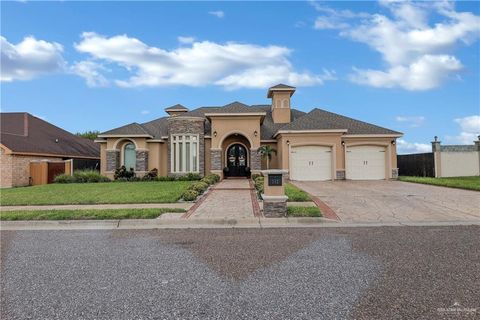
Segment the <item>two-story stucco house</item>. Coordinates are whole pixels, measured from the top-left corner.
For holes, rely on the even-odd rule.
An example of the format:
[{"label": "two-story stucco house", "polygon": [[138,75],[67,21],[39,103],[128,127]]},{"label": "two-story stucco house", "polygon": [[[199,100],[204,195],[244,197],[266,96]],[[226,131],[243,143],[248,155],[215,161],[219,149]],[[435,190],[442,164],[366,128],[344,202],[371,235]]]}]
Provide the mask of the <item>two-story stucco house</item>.
[{"label": "two-story stucco house", "polygon": [[192,110],[178,104],[164,110],[170,115],[144,123],[133,123],[102,133],[96,141],[101,144],[101,173],[112,177],[115,169],[123,165],[136,171],[139,177],[156,167],[160,175],[181,175],[191,172],[202,174],[217,173],[223,177],[247,175],[249,172],[254,173],[266,168],[266,162],[257,151],[260,146],[268,144],[278,151],[270,163],[270,168],[287,169],[291,180],[380,179],[397,178],[396,140],[402,133],[319,109],[314,109],[307,113],[291,108],[291,98],[295,91],[294,87],[281,84],[269,88],[267,95],[271,100],[271,105],[246,105],[238,102],[216,107],[202,107]]}]

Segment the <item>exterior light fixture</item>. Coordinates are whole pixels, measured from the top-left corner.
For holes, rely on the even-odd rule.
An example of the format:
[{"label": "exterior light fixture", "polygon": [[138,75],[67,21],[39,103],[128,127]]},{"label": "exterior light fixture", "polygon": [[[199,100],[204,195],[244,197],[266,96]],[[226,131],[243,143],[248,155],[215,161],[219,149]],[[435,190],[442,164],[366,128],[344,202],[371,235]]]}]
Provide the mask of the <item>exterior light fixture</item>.
[{"label": "exterior light fixture", "polygon": [[393,139],[391,142],[392,145],[395,145],[396,143],[395,139],[394,141]]},{"label": "exterior light fixture", "polygon": [[257,137],[258,133],[255,129],[254,134],[254,136]]},{"label": "exterior light fixture", "polygon": [[345,141],[343,141],[341,142],[342,146],[345,146]]},{"label": "exterior light fixture", "polygon": [[217,131],[214,131],[213,134],[215,138],[217,135]]},{"label": "exterior light fixture", "polygon": [[290,145],[290,141],[288,139],[286,142],[287,145]]}]

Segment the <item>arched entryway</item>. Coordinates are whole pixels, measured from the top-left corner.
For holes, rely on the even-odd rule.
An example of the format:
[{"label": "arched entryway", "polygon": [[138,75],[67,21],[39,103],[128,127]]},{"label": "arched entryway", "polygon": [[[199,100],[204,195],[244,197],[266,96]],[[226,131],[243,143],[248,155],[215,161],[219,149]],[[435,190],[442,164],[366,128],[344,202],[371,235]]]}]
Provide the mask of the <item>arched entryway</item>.
[{"label": "arched entryway", "polygon": [[248,177],[250,174],[250,147],[250,143],[248,139],[240,133],[235,133],[225,137],[221,144],[222,146],[222,158],[223,170],[225,177]]},{"label": "arched entryway", "polygon": [[243,144],[238,143],[234,143],[228,147],[226,154],[226,158],[228,171],[227,172],[229,177],[238,177],[247,176],[249,170],[247,170],[248,166],[248,152],[246,148]]}]

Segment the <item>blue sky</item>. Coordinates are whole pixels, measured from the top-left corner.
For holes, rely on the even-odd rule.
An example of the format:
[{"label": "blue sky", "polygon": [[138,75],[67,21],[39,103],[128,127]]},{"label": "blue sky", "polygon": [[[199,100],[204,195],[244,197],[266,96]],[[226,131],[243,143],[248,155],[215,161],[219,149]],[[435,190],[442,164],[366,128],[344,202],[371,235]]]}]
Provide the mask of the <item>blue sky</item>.
[{"label": "blue sky", "polygon": [[27,111],[70,131],[106,130],[132,122],[144,122],[165,115],[163,108],[178,103],[190,108],[226,104],[233,101],[255,104],[270,103],[265,94],[269,85],[285,83],[298,87],[292,102],[296,108],[307,111],[317,107],[397,130],[406,133],[398,144],[400,152],[428,152],[433,135],[438,135],[444,144],[471,143],[480,130],[480,64],[479,60],[480,6],[477,2],[147,2],[1,2],[2,69],[1,74],[1,112]]}]

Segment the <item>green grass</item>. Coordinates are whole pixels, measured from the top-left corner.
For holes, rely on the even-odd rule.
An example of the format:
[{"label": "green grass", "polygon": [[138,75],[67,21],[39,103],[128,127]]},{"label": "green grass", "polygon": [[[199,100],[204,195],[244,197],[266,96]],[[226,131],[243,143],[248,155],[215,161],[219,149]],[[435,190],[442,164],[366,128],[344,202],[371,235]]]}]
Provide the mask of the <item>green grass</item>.
[{"label": "green grass", "polygon": [[6,211],[0,212],[0,220],[7,220],[11,221],[18,220],[87,220],[92,219],[96,220],[117,219],[152,219],[157,217],[166,212],[185,212],[185,209],[171,208],[158,208],[154,209],[113,209],[69,210],[40,210]]},{"label": "green grass", "polygon": [[287,207],[287,212],[288,216],[297,217],[322,217],[321,210],[317,207],[308,207],[294,206],[291,206]]},{"label": "green grass", "polygon": [[309,195],[304,191],[289,183],[285,183],[285,192],[288,197],[288,201],[291,202],[304,202],[311,201],[311,199]]},{"label": "green grass", "polygon": [[401,181],[418,183],[434,185],[455,188],[480,191],[480,176],[460,177],[437,178],[423,177],[404,176],[400,176],[399,179]]},{"label": "green grass", "polygon": [[189,181],[166,181],[164,182],[122,182],[100,183],[60,184],[54,184],[6,189],[0,190],[0,204],[4,206],[21,205],[47,205],[70,204],[108,204],[131,203],[173,203],[178,201],[183,193],[193,182]]}]

